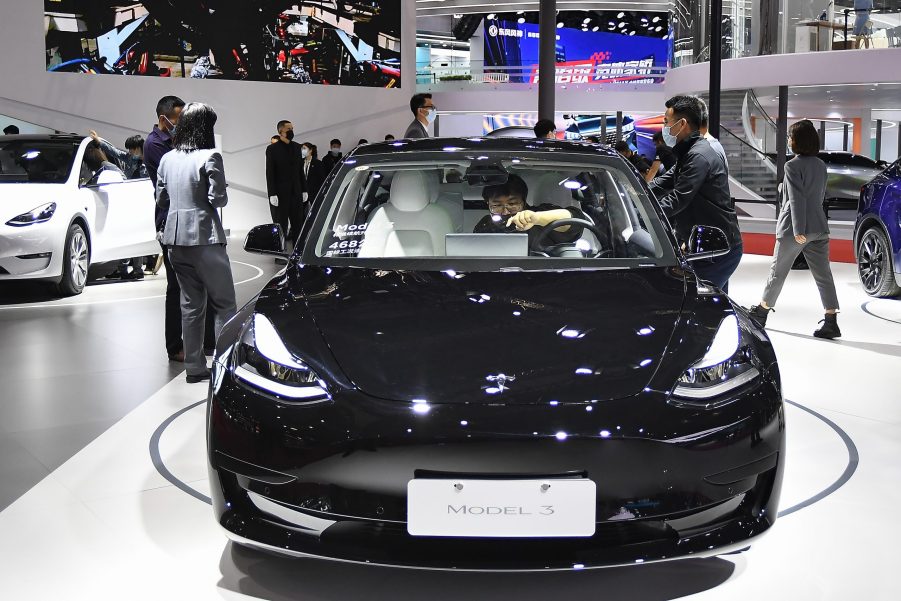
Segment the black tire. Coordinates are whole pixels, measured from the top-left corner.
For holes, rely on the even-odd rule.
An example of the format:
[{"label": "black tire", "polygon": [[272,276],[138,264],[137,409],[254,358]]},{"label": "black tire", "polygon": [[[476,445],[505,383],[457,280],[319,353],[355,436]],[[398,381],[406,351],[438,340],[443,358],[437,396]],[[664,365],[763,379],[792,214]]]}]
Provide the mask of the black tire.
[{"label": "black tire", "polygon": [[80,294],[83,290],[88,278],[88,273],[90,265],[90,246],[83,228],[78,223],[73,223],[69,228],[66,238],[63,257],[63,272],[57,288],[61,296],[72,296]]},{"label": "black tire", "polygon": [[857,254],[858,275],[865,292],[872,297],[883,298],[898,296],[901,291],[896,281],[893,266],[891,246],[886,235],[880,227],[874,226],[865,230],[859,239]]}]

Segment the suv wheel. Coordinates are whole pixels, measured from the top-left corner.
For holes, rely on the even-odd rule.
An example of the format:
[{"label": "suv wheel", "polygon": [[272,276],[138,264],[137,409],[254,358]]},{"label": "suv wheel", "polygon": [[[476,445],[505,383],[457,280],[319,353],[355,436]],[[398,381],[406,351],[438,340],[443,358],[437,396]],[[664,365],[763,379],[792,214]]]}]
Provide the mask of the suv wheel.
[{"label": "suv wheel", "polygon": [[891,247],[885,234],[879,227],[871,227],[864,232],[860,239],[857,258],[858,272],[860,280],[866,293],[871,296],[881,298],[896,296],[901,292],[901,288],[897,285],[893,269]]},{"label": "suv wheel", "polygon": [[70,227],[67,235],[63,259],[63,273],[58,286],[59,293],[64,296],[72,296],[80,294],[83,290],[87,280],[90,260],[90,248],[85,232],[81,226],[73,223]]}]

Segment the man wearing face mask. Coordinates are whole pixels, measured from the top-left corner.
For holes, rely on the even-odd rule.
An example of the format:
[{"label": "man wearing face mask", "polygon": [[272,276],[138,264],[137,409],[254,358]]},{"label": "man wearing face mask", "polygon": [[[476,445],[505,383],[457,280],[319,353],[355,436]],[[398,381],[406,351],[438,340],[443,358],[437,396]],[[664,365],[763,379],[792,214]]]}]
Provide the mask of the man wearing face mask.
[{"label": "man wearing face mask", "polygon": [[429,138],[428,126],[434,123],[437,116],[437,109],[432,100],[432,95],[428,93],[420,93],[411,97],[410,106],[415,118],[405,131],[404,138],[410,138],[414,139]]},{"label": "man wearing face mask", "polygon": [[728,280],[737,267],[742,256],[742,239],[730,192],[727,167],[723,158],[699,132],[706,113],[706,107],[699,98],[692,96],[676,96],[665,102],[666,110],[662,132],[667,145],[673,148],[677,156],[677,163],[673,168],[650,182],[650,186],[673,225],[680,243],[687,241],[694,225],[712,226],[722,229],[729,241],[731,250],[728,254],[711,259],[696,261],[693,265],[699,277],[728,292]]},{"label": "man wearing face mask", "polygon": [[300,231],[304,187],[302,173],[303,158],[300,144],[294,142],[294,126],[289,120],[278,121],[277,127],[279,142],[266,146],[266,173],[270,210],[273,222],[279,224],[286,236],[286,241],[294,242]]},{"label": "man wearing face mask", "polygon": [[[172,149],[172,139],[185,102],[176,96],[165,96],[159,100],[156,109],[158,122],[146,138],[143,150],[144,164],[155,189],[157,184],[157,174],[162,157]],[[166,248],[161,244],[162,253],[167,279],[165,307],[165,342],[169,360],[180,362],[184,360],[180,299],[181,291],[173,268],[170,262]],[[165,226],[167,211],[156,207],[155,220],[157,232],[162,232]]]},{"label": "man wearing face mask", "polygon": [[321,160],[324,167],[326,174],[329,174],[340,161],[343,157],[341,150],[342,142],[338,139],[332,139],[330,142],[330,152]]}]

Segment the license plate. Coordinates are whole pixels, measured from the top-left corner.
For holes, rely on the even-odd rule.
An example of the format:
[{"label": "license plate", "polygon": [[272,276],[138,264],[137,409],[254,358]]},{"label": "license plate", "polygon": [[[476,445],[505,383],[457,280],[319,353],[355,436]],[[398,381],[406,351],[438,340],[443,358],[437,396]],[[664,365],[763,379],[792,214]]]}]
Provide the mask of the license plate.
[{"label": "license plate", "polygon": [[414,536],[462,537],[591,537],[595,532],[596,498],[596,484],[588,478],[571,479],[520,480],[416,479],[409,481],[407,492],[407,532]]}]

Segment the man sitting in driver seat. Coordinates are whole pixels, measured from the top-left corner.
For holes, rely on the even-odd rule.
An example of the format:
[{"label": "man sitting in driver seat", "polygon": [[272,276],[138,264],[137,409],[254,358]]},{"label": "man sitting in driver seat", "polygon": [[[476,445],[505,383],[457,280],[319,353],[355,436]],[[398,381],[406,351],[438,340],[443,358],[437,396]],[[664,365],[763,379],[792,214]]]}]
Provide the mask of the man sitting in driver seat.
[{"label": "man sitting in driver seat", "polygon": [[[537,251],[544,250],[535,244],[547,226],[558,220],[573,218],[587,220],[585,214],[576,207],[562,208],[549,202],[532,207],[527,203],[528,188],[523,179],[516,175],[510,175],[507,181],[503,184],[484,187],[482,195],[487,203],[490,214],[479,221],[474,228],[473,233],[491,233],[524,232],[528,233],[530,250]],[[576,242],[583,235],[583,227],[579,225],[567,225],[554,229],[545,240],[545,246]]]}]

